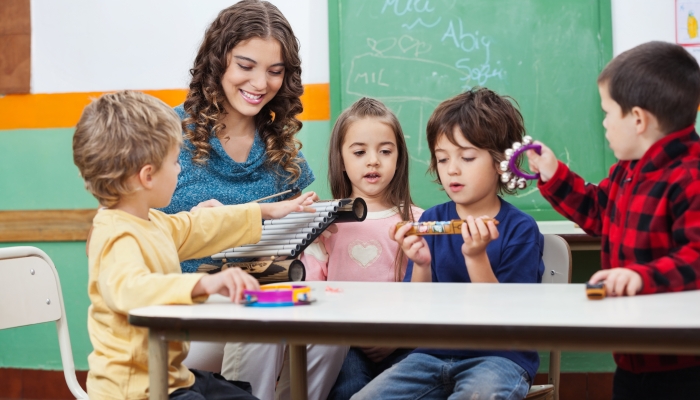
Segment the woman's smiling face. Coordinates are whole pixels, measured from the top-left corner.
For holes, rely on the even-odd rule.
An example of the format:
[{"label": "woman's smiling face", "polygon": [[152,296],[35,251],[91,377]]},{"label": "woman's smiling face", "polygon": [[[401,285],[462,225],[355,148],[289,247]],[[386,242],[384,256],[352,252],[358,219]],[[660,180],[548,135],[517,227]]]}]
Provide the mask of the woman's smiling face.
[{"label": "woman's smiling face", "polygon": [[258,114],[265,105],[276,96],[283,83],[285,71],[280,42],[272,38],[264,39],[255,37],[241,42],[232,49],[228,56],[228,65],[221,82],[227,102],[225,106],[228,113],[248,117],[252,117]]}]

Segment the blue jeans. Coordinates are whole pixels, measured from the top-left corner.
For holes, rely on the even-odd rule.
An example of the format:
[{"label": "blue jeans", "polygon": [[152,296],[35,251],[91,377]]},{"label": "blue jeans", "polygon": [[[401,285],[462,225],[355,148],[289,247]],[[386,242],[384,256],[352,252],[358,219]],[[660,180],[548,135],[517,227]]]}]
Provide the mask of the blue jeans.
[{"label": "blue jeans", "polygon": [[339,374],[333,387],[330,392],[327,400],[349,400],[354,394],[358,392],[377,376],[387,369],[405,358],[413,350],[409,349],[398,349],[376,364],[368,358],[361,349],[355,347],[351,347],[344,361]]},{"label": "blue jeans", "polygon": [[438,357],[421,353],[413,353],[384,372],[353,397],[352,400],[373,399],[389,400],[394,399],[431,399],[448,399],[452,400],[463,399],[507,399],[521,400],[526,396],[530,385],[528,373],[517,364],[508,359],[494,356],[464,359],[457,357]]}]

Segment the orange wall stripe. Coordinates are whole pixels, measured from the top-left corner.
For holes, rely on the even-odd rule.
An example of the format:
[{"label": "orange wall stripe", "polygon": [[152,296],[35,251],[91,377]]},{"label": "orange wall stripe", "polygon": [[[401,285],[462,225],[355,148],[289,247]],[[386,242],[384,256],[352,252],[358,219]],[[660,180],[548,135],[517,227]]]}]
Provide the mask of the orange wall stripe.
[{"label": "orange wall stripe", "polygon": [[[81,92],[74,93],[7,95],[0,98],[0,130],[16,129],[61,128],[75,127],[84,107],[93,99],[98,97],[106,92]],[[330,85],[326,83],[305,85],[302,100],[304,111],[298,118],[304,121],[318,121],[330,119]],[[160,99],[170,106],[175,106],[180,104],[185,100],[187,89],[173,89],[171,90],[153,90],[144,92]]]}]

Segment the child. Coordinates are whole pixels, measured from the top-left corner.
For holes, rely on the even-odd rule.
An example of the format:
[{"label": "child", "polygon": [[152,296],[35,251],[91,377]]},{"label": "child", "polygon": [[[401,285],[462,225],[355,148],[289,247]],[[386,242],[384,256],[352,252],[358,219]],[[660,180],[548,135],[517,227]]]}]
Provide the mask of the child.
[{"label": "child", "polygon": [[[521,139],[524,132],[522,116],[508,100],[487,89],[482,88],[468,91],[440,104],[430,118],[427,128],[427,137],[431,155],[430,171],[437,174],[437,179],[452,201],[428,209],[421,216],[420,221],[467,220],[462,226],[462,235],[406,236],[409,225],[388,230],[410,260],[404,280],[414,282],[451,282],[540,283],[544,267],[542,260],[543,239],[534,220],[499,197],[499,193],[512,193],[501,180],[498,165],[503,158],[502,151]],[[521,399],[526,395],[539,365],[538,353],[530,351],[497,351],[417,349],[406,358],[383,373],[364,388],[352,399],[395,399],[418,398],[429,393],[431,399],[463,398],[478,399],[494,398]],[[492,220],[485,224],[481,217],[492,217],[500,222],[498,230]]]},{"label": "child", "polygon": [[[382,234],[391,226],[395,226],[397,222],[408,220],[413,221],[420,217],[422,210],[412,205],[408,176],[409,157],[401,127],[396,116],[379,101],[363,97],[340,115],[333,129],[330,140],[328,177],[333,199],[362,197],[368,205],[368,216],[364,222],[337,224],[337,233],[322,238],[308,247],[301,257],[307,269],[307,280],[350,281],[402,281],[407,261],[397,244]],[[350,348],[328,400],[347,400],[380,373],[406,356],[409,352],[404,349],[372,348]]]},{"label": "child", "polygon": [[[167,206],[175,188],[180,170],[178,159],[182,139],[179,118],[169,107],[159,100],[138,92],[124,91],[101,96],[86,107],[77,126],[73,139],[74,161],[85,182],[85,186],[104,208],[95,216],[89,250],[89,295],[91,302],[88,314],[88,329],[94,350],[88,357],[90,368],[86,388],[91,399],[144,399],[148,397],[149,378],[148,373],[147,329],[130,326],[127,320],[128,312],[133,308],[161,304],[190,304],[204,301],[211,294],[222,294],[234,301],[241,300],[243,289],[255,289],[259,287],[254,279],[239,269],[229,269],[217,274],[181,274],[179,260],[210,254],[228,247],[257,242],[261,238],[261,218],[279,218],[312,202],[312,192],[297,199],[273,204],[252,204],[202,209],[170,216],[152,208]],[[247,384],[247,391],[217,375],[187,369],[180,361],[187,355],[188,344],[173,341],[169,348],[169,392],[171,398],[192,399],[216,398],[227,399],[254,399]]]},{"label": "child", "polygon": [[[605,118],[606,138],[619,161],[611,167],[609,176],[597,185],[587,183],[557,159],[550,149],[542,145],[541,157],[529,150],[528,157],[532,170],[540,173],[539,190],[557,211],[578,224],[589,234],[602,236],[602,270],[591,276],[590,283],[604,282],[608,296],[617,296],[698,289],[700,283],[700,146],[700,141],[694,129],[700,97],[700,69],[695,59],[680,46],[661,42],[649,42],[622,53],[608,64],[597,79]],[[618,367],[615,373],[613,399],[697,398],[700,394],[700,356],[613,354]]]}]

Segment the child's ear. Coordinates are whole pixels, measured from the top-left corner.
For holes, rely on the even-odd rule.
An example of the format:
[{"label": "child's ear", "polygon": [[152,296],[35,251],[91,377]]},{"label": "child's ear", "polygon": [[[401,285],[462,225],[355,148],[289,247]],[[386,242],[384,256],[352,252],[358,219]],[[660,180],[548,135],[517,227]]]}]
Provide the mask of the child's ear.
[{"label": "child's ear", "polygon": [[636,133],[641,134],[647,132],[650,128],[654,129],[658,129],[658,122],[656,118],[653,114],[646,110],[637,106],[632,108],[630,112],[634,121],[635,125]]},{"label": "child's ear", "polygon": [[153,185],[153,175],[155,171],[152,165],[148,164],[141,168],[138,174],[138,180],[141,186],[146,189],[152,189]]}]

